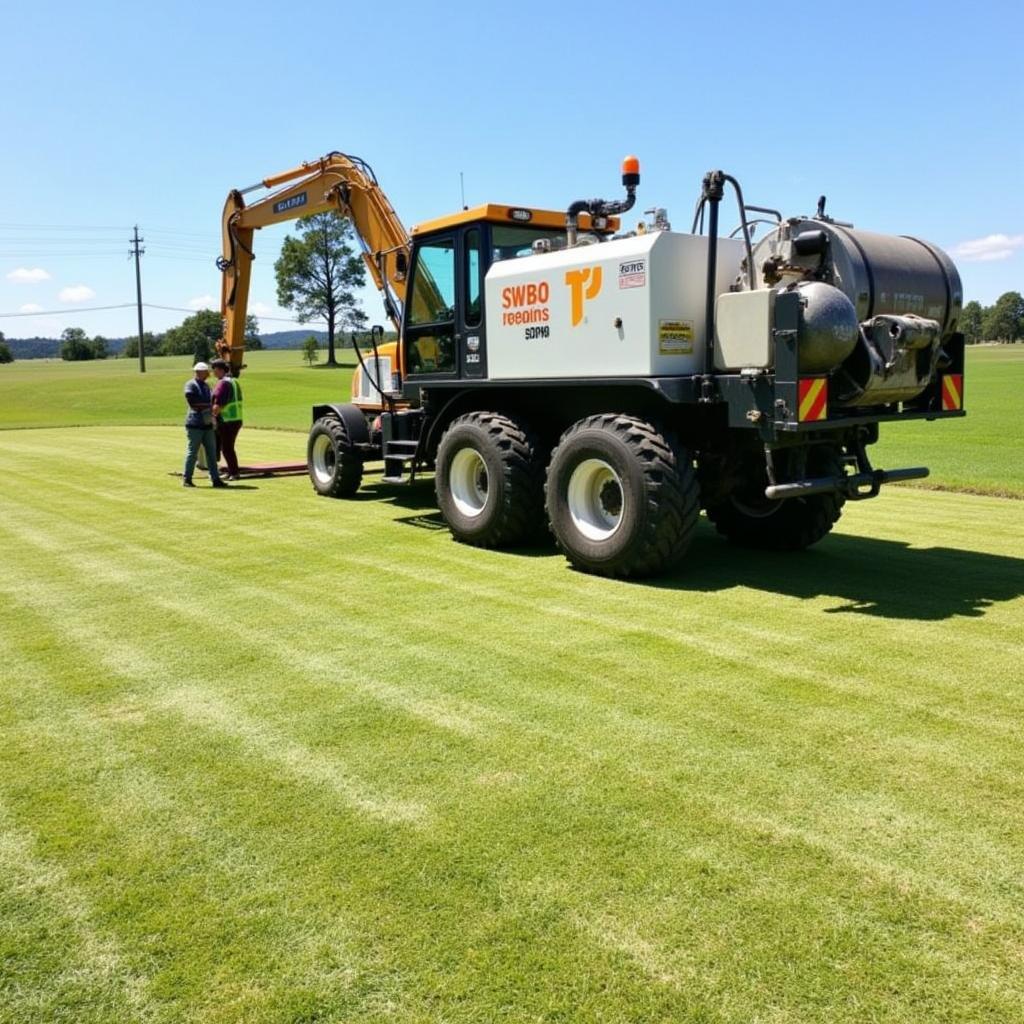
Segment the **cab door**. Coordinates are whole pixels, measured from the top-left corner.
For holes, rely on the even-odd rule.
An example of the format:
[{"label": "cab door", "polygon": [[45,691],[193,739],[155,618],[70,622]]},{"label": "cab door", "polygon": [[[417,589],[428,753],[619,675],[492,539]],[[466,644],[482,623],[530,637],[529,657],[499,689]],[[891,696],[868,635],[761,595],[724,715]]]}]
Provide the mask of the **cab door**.
[{"label": "cab door", "polygon": [[456,307],[459,287],[456,263],[459,242],[456,232],[420,240],[414,250],[412,260],[412,275],[405,311],[403,330],[404,360],[406,376],[412,378],[449,378],[458,376],[460,357],[457,336],[459,329]]}]

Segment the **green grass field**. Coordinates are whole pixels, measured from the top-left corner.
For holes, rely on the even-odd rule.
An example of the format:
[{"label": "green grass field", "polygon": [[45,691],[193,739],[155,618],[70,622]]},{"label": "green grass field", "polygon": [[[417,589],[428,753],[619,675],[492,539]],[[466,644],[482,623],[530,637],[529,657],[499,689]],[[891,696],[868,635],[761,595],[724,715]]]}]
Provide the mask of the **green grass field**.
[{"label": "green grass field", "polygon": [[[440,524],[429,482],[402,491],[371,484],[351,503],[316,499],[305,477],[254,481],[225,492],[179,488],[180,397],[185,361],[156,361],[144,379],[123,363],[0,367],[0,424],[23,427],[74,421],[87,427],[0,431],[0,1023],[267,1022],[673,1022],[752,1024],[1007,1022],[1024,1019],[1024,675],[1024,504],[1007,498],[893,486],[876,501],[850,504],[835,533],[802,556],[748,553],[729,546],[703,523],[683,573],[645,585],[580,576],[549,548],[494,553],[456,545]],[[879,464],[931,463],[938,485],[1023,494],[1020,432],[1002,405],[1021,392],[1021,354],[992,350],[970,353],[967,420],[907,427],[907,438],[884,438]],[[302,368],[297,353],[255,353],[249,378],[249,424],[302,429],[310,402],[347,391],[347,373]],[[245,428],[240,450],[263,459],[292,458],[305,447],[302,433]],[[910,430],[934,445],[934,459],[910,442]]]},{"label": "green grass field", "polygon": [[[965,420],[883,425],[881,442],[872,450],[873,460],[880,466],[929,465],[933,475],[924,485],[1024,497],[1024,430],[1007,428],[1009,411],[1020,411],[1024,402],[1024,346],[969,349],[965,393],[969,415]],[[0,367],[0,428],[102,425],[177,425],[183,420],[181,389],[190,372],[191,358],[149,358],[147,374],[140,375],[133,360],[73,363],[27,361]],[[348,400],[354,357],[350,350],[340,353],[344,368],[306,367],[298,351],[253,352],[246,357],[251,367],[245,376],[247,433],[239,450],[258,448],[251,428],[274,428],[305,433],[309,426],[310,408],[315,402]],[[296,437],[289,454],[304,458],[304,441]]]}]

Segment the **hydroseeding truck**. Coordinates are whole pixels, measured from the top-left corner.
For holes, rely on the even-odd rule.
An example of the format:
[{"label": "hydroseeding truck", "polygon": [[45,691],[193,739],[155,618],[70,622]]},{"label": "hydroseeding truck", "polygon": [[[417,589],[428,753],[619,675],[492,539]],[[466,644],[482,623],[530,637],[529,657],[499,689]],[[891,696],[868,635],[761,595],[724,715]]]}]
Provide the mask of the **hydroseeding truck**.
[{"label": "hydroseeding truck", "polygon": [[[632,156],[623,163],[624,200],[576,200],[563,212],[491,203],[431,221],[406,233],[366,162],[334,153],[253,185],[272,193],[247,207],[241,190],[230,193],[223,218],[223,355],[240,371],[254,229],[313,212],[331,209],[350,218],[400,341],[384,345],[378,327],[353,379],[352,403],[315,405],[308,445],[308,471],[316,493],[341,499],[356,494],[367,462],[383,460],[385,482],[400,484],[433,467],[439,509],[456,540],[483,547],[512,547],[550,531],[571,564],[587,572],[620,577],[653,576],[681,563],[703,508],[720,533],[741,546],[794,550],[805,549],[829,533],[847,501],[875,497],[884,483],[927,476],[926,468],[874,469],[867,454],[883,423],[964,416],[964,338],[957,330],[962,303],[961,279],[947,254],[927,241],[863,231],[827,215],[823,196],[814,215],[785,218],[773,209],[746,205],[738,181],[717,169],[704,176],[691,232],[672,231],[663,209],[628,232],[619,218],[634,206],[640,164]],[[736,201],[738,226],[732,237],[719,237],[720,206],[728,188]],[[767,223],[767,234],[754,244],[754,227]]]}]

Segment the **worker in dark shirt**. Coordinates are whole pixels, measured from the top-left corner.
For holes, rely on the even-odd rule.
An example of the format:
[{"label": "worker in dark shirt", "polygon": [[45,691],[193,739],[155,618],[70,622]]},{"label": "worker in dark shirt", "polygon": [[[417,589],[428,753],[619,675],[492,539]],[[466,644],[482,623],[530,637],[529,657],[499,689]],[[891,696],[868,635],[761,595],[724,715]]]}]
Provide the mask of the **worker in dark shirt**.
[{"label": "worker in dark shirt", "polygon": [[217,456],[212,407],[212,393],[206,382],[210,372],[210,365],[200,361],[193,366],[194,377],[185,384],[184,393],[188,408],[185,424],[187,439],[187,445],[182,484],[186,487],[195,487],[192,478],[200,447],[204,450],[213,487],[228,487],[220,477],[217,465]]},{"label": "worker in dark shirt", "polygon": [[214,359],[211,364],[212,370],[217,380],[212,393],[212,408],[214,416],[218,452],[222,453],[227,467],[227,476],[229,480],[240,480],[239,467],[234,443],[243,424],[243,404],[241,388],[238,380],[229,375],[229,364],[224,359]]}]

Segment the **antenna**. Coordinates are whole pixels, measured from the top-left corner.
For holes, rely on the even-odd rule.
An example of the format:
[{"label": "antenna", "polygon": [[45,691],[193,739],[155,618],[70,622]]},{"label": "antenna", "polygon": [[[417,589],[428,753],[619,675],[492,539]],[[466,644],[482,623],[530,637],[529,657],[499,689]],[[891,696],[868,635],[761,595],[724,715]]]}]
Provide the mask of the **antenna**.
[{"label": "antenna", "polygon": [[468,209],[465,200],[464,174],[460,169],[460,185],[461,195],[462,209],[464,210]]}]

